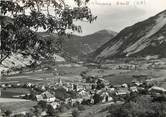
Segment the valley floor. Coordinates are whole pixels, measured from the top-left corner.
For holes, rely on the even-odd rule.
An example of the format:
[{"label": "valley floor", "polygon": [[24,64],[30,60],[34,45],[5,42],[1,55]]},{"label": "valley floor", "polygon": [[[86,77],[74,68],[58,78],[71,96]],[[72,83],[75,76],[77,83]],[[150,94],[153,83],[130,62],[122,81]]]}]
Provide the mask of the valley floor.
[{"label": "valley floor", "polygon": [[[1,79],[0,78],[1,93],[0,104],[4,103],[3,104],[4,107],[0,106],[2,110],[2,108],[6,107],[5,108],[11,107],[9,108],[15,110],[14,107],[16,104],[18,108],[20,107],[24,108],[24,107],[29,109],[34,107],[34,105],[38,103],[38,101],[31,101],[25,100],[19,97],[15,98],[13,96],[25,95],[30,93],[31,88],[24,88],[24,85],[28,85],[28,83],[34,84],[38,89],[42,88],[39,86],[50,87],[50,89],[48,90],[43,90],[46,91],[46,92],[52,90],[50,86],[54,86],[55,84],[59,83],[59,79],[61,79],[61,82],[65,84],[84,85],[91,85],[91,83],[85,83],[82,82],[83,78],[80,74],[84,72],[85,72],[88,77],[96,79],[101,79],[113,86],[125,84],[129,84],[134,80],[136,80],[140,82],[145,81],[150,79],[152,81],[157,81],[159,86],[166,89],[166,61],[162,62],[162,68],[158,68],[161,66],[157,60],[157,62],[143,61],[144,62],[137,63],[137,68],[136,66],[132,66],[136,64],[128,63],[115,63],[103,64],[99,67],[101,68],[95,67],[89,67],[81,65],[76,67],[71,66],[69,67],[60,67],[61,73],[63,70],[63,74],[60,76],[56,76],[54,73],[46,71],[42,71],[38,70],[38,71],[24,73],[15,75],[7,76],[6,76]],[[108,112],[104,110],[109,106],[116,103],[111,101],[112,102],[101,103],[94,105],[84,105],[85,110],[80,111],[79,113],[79,117],[105,117],[108,113]],[[66,111],[59,114],[60,117],[72,117],[72,113],[75,108],[71,108]],[[91,93],[91,89],[87,89],[89,90]],[[148,64],[145,66],[143,65]],[[12,86],[17,86],[15,87]]]}]

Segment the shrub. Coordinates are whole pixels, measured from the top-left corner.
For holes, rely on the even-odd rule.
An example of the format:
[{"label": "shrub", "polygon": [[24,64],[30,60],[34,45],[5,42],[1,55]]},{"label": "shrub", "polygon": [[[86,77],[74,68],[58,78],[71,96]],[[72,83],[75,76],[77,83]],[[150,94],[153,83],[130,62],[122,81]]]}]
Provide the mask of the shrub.
[{"label": "shrub", "polygon": [[39,101],[38,104],[44,111],[47,107],[47,103],[44,101]]},{"label": "shrub", "polygon": [[55,109],[53,109],[53,107],[49,105],[47,108],[47,112],[49,116],[55,116],[57,114]]},{"label": "shrub", "polygon": [[78,117],[79,115],[79,114],[78,110],[73,110],[72,112],[72,116],[74,117]]},{"label": "shrub", "polygon": [[99,94],[95,94],[93,97],[94,101],[94,104],[96,104],[100,102],[101,102],[102,98]]},{"label": "shrub", "polygon": [[9,116],[13,113],[9,110],[7,110],[3,113],[8,117],[8,116],[11,117]]},{"label": "shrub", "polygon": [[153,102],[152,96],[151,98],[149,95],[142,95],[144,96],[140,96],[136,97],[133,99],[121,105],[114,105],[109,108],[110,115],[107,117],[166,117],[166,103],[164,102]]},{"label": "shrub", "polygon": [[68,110],[66,107],[67,106],[60,106],[59,109],[59,111],[63,113],[64,112]]},{"label": "shrub", "polygon": [[82,105],[78,105],[78,110],[81,111],[85,110],[85,107]]}]

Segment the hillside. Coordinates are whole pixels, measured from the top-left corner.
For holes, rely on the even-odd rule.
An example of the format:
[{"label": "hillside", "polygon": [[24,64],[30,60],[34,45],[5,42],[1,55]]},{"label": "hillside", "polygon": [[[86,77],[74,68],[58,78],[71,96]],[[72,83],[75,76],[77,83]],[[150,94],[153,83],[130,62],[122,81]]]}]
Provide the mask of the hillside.
[{"label": "hillside", "polygon": [[166,57],[166,10],[144,21],[137,23],[132,26],[128,27],[123,30],[112,39],[110,40],[102,46],[95,51],[92,56],[96,58],[97,59],[109,59],[113,58],[130,57],[142,57],[150,55],[150,56],[157,55],[161,57]]},{"label": "hillside", "polygon": [[[24,55],[20,53],[17,53],[13,54],[4,60],[0,66],[0,73],[4,72],[3,73],[9,72],[16,71],[21,68],[25,68],[30,65],[34,63],[35,61],[31,55],[26,56],[22,56]],[[65,62],[65,59],[58,55],[54,54],[53,57],[54,61],[57,62]],[[39,61],[38,59],[37,63],[41,63],[43,61]]]},{"label": "hillside", "polygon": [[[93,52],[98,48],[105,43],[111,38],[113,38],[116,34],[117,33],[112,31],[106,30],[103,30],[99,31],[93,34],[85,36],[81,36],[73,35],[69,37],[63,37],[63,46],[62,44],[65,53],[64,57],[68,57],[77,58],[81,59],[81,58],[89,53]],[[41,33],[39,34],[43,36],[41,37],[47,38],[54,39],[58,38],[56,34]]]},{"label": "hillside", "polygon": [[87,50],[84,50],[85,55],[86,54],[94,51],[109,40],[109,39],[114,37],[117,33],[109,30],[102,30],[100,31],[99,31],[93,34],[82,37],[81,43],[83,43],[81,44],[85,46],[82,47],[82,49],[87,48]]}]

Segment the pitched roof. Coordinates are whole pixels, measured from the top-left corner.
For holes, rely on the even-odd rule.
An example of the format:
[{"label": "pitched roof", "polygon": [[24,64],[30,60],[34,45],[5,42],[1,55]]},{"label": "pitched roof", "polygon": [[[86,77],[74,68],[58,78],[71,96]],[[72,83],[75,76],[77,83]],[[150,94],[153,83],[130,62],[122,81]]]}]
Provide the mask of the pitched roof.
[{"label": "pitched roof", "polygon": [[131,92],[126,88],[119,88],[121,89],[117,90],[117,94],[129,94]]},{"label": "pitched roof", "polygon": [[154,86],[150,88],[149,91],[154,90],[165,92],[166,92],[166,89],[162,88],[163,87]]},{"label": "pitched roof", "polygon": [[53,98],[55,96],[50,93],[51,92],[46,91],[41,94],[43,98]]}]

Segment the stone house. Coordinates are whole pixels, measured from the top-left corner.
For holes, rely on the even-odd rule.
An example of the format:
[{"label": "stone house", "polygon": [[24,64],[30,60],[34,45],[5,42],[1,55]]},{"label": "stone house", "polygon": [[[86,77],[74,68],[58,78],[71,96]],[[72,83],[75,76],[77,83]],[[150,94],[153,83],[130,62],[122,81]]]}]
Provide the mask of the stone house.
[{"label": "stone house", "polygon": [[55,96],[50,93],[51,92],[46,91],[41,94],[39,95],[36,95],[36,100],[39,101],[53,102],[57,99],[54,97]]},{"label": "stone house", "polygon": [[116,93],[117,96],[121,96],[130,94],[130,90],[129,92],[128,88],[121,88],[117,90]]}]

